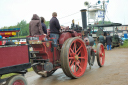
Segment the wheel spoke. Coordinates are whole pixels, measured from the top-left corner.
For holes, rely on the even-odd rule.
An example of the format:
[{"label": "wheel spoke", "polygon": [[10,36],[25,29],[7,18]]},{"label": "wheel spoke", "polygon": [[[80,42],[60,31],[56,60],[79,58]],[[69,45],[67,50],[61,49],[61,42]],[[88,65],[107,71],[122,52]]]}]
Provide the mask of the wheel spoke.
[{"label": "wheel spoke", "polygon": [[69,60],[69,66],[71,64],[72,60]]},{"label": "wheel spoke", "polygon": [[69,57],[69,59],[74,59],[74,57]]},{"label": "wheel spoke", "polygon": [[72,66],[72,64],[73,66],[75,61],[74,60],[70,66],[71,69]]},{"label": "wheel spoke", "polygon": [[82,48],[82,44],[77,50],[76,53]]},{"label": "wheel spoke", "polygon": [[79,60],[77,61],[80,66],[80,64],[81,62]]},{"label": "wheel spoke", "polygon": [[74,53],[72,49],[70,47],[70,52],[73,53]]},{"label": "wheel spoke", "polygon": [[76,42],[74,42],[74,48],[73,49],[75,54],[76,52]]},{"label": "wheel spoke", "polygon": [[84,57],[79,57],[79,59],[87,59]]},{"label": "wheel spoke", "polygon": [[79,57],[79,55],[81,52],[80,50],[77,54]]},{"label": "wheel spoke", "polygon": [[69,52],[69,56],[72,56],[72,54],[73,53]]},{"label": "wheel spoke", "polygon": [[80,69],[82,72],[82,70],[81,66],[77,63],[77,65]]}]

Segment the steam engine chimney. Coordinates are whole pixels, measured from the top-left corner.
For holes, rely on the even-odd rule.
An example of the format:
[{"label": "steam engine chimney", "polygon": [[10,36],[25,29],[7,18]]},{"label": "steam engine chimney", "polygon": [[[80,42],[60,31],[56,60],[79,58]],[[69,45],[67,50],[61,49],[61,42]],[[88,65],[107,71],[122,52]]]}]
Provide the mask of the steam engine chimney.
[{"label": "steam engine chimney", "polygon": [[81,11],[82,21],[83,29],[85,33],[86,38],[88,36],[87,33],[87,20],[86,11],[88,10],[85,9],[81,9],[83,10],[79,10]]}]

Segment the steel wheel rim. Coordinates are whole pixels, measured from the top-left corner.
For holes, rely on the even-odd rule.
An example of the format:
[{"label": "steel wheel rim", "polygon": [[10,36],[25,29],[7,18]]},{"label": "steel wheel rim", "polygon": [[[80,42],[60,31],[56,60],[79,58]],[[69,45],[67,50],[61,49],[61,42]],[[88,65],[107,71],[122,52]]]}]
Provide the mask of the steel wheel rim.
[{"label": "steel wheel rim", "polygon": [[102,45],[100,45],[100,50],[99,48],[100,52],[99,50],[99,57],[100,63],[103,67],[105,59],[105,55],[104,46]]},{"label": "steel wheel rim", "polygon": [[80,39],[75,39],[77,40],[74,40],[71,44],[69,48],[68,59],[68,63],[70,70],[70,71],[74,76],[79,77],[83,75],[86,69],[87,65],[87,52],[86,54],[87,51],[84,44]]},{"label": "steel wheel rim", "polygon": [[17,80],[11,85],[25,85],[23,81],[21,80]]}]

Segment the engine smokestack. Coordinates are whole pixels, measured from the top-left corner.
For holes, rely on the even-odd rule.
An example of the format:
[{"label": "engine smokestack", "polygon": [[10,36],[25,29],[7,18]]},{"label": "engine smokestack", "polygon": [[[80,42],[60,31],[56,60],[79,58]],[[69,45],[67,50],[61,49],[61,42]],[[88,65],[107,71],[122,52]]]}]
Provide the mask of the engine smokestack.
[{"label": "engine smokestack", "polygon": [[82,21],[83,29],[85,30],[86,29],[87,31],[87,20],[86,11],[88,10],[85,9],[81,9],[83,10],[79,10],[81,11]]},{"label": "engine smokestack", "polygon": [[81,9],[83,10],[79,10],[81,11],[82,21],[83,28],[84,32],[84,36],[87,37],[88,36],[87,25],[87,20],[86,11],[88,10],[85,9]]}]

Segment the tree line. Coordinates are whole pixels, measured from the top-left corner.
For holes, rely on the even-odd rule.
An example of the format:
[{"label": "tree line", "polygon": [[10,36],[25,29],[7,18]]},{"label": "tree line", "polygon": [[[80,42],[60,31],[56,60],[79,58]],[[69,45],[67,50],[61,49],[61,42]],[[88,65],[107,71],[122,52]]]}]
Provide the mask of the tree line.
[{"label": "tree line", "polygon": [[[19,28],[21,29],[20,32],[17,33],[15,37],[22,36],[28,36],[29,34],[29,23],[28,23],[24,20],[23,20],[19,22],[18,21],[17,25],[6,27],[8,26],[5,26],[1,28],[0,29],[6,29]],[[48,29],[49,27],[49,21],[45,21],[45,24]],[[104,21],[104,24],[108,24],[113,22],[108,21]],[[102,21],[99,21],[99,24],[102,24]]]}]

